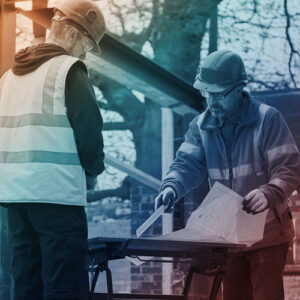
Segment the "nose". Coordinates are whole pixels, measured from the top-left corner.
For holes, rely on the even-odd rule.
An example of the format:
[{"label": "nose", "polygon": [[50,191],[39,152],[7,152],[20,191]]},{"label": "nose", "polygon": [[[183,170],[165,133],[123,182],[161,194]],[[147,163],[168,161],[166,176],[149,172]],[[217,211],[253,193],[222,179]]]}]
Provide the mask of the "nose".
[{"label": "nose", "polygon": [[215,104],[219,104],[219,102],[216,96],[212,95],[211,95],[207,98],[208,100],[211,105]]},{"label": "nose", "polygon": [[209,108],[213,110],[221,110],[222,108],[222,106],[218,100],[214,97],[210,97],[207,99]]}]

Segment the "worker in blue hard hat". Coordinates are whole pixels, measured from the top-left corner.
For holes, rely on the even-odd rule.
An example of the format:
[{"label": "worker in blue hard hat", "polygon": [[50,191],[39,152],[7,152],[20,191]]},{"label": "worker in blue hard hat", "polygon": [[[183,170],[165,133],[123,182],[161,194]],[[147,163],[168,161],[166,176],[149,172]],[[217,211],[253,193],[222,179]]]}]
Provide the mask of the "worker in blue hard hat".
[{"label": "worker in blue hard hat", "polygon": [[242,98],[242,94],[241,92],[247,81],[247,76],[244,64],[240,56],[230,51],[218,51],[208,56],[196,77],[194,87],[199,90],[203,97],[207,98],[207,103],[210,111],[214,117],[224,119],[235,113],[241,105]]},{"label": "worker in blue hard hat", "polygon": [[0,82],[0,129],[1,133],[0,150],[0,205],[6,205],[8,214],[9,238],[11,242],[12,272],[14,292],[13,300],[48,300],[52,299],[79,300],[87,299],[88,285],[87,258],[88,254],[87,231],[87,222],[84,208],[86,204],[86,189],[94,187],[97,177],[104,169],[103,139],[101,134],[103,122],[85,64],[81,59],[89,52],[100,53],[98,44],[105,32],[105,24],[103,16],[97,4],[90,0],[60,0],[55,8],[50,32],[45,43],[23,49],[15,55],[12,68],[5,73]]},{"label": "worker in blue hard hat", "polygon": [[155,201],[156,208],[163,204],[168,205],[168,210],[172,209],[175,203],[187,193],[200,184],[207,176],[211,187],[216,182],[222,183],[244,197],[243,204],[243,209],[250,214],[257,214],[268,209],[263,239],[245,250],[232,257],[223,280],[223,294],[224,300],[236,300],[245,299],[249,300],[284,299],[283,278],[283,272],[289,243],[293,236],[293,230],[290,213],[287,202],[288,197],[298,187],[300,175],[300,155],[292,135],[281,114],[274,108],[254,100],[245,88],[247,77],[243,61],[239,55],[231,51],[223,50],[211,53],[204,61],[196,78],[194,86],[207,101],[207,109],[192,121],[185,136],[185,140],[176,153],[176,157],[162,183],[160,192]]}]

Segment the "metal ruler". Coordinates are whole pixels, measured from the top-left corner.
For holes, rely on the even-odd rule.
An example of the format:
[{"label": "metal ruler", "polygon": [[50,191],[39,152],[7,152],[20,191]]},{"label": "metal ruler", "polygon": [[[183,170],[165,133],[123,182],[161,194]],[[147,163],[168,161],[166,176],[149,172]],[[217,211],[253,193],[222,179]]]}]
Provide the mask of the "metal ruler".
[{"label": "metal ruler", "polygon": [[136,231],[136,236],[139,238],[154,222],[163,214],[167,207],[168,206],[162,205],[144,222]]}]

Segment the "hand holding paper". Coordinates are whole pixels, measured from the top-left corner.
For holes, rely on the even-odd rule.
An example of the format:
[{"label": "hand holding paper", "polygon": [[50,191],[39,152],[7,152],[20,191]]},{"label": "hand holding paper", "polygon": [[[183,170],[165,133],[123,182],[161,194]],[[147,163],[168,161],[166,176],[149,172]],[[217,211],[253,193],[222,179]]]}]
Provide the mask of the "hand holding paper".
[{"label": "hand holding paper", "polygon": [[249,214],[243,210],[243,197],[225,186],[217,182],[212,188],[205,198],[201,205],[194,211],[188,220],[185,229],[174,232],[161,237],[161,239],[172,240],[200,241],[211,242],[218,242],[238,244],[245,244],[249,246],[263,238],[264,226],[268,210],[255,215]]},{"label": "hand holding paper", "polygon": [[247,213],[256,214],[261,212],[267,209],[268,207],[268,201],[264,194],[259,189],[255,189],[251,191],[245,196],[245,197],[243,201],[243,208]]}]

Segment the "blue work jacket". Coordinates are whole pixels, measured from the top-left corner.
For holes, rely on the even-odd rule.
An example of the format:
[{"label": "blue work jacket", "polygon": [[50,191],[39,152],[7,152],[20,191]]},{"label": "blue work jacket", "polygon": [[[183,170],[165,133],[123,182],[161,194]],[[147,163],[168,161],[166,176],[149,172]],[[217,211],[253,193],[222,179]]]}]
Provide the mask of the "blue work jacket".
[{"label": "blue work jacket", "polygon": [[213,117],[208,109],[197,117],[190,123],[188,131],[185,136],[185,140],[176,153],[176,157],[163,181],[161,189],[167,186],[171,186],[175,189],[178,199],[199,185],[203,180],[208,179],[211,186],[218,181],[243,196],[254,189],[259,188],[264,192],[267,184],[269,190],[273,189],[281,193],[280,201],[269,199],[270,210],[267,216],[263,240],[255,244],[251,248],[258,248],[285,243],[292,237],[292,227],[288,212],[287,199],[294,190],[298,188],[300,175],[300,155],[292,135],[284,119],[276,109],[251,98],[250,94],[243,92],[243,98],[240,119],[234,131],[230,152],[228,151],[216,118]]}]

